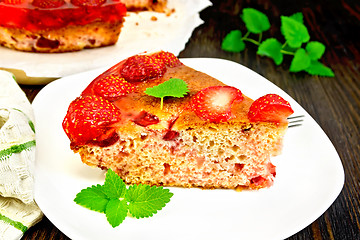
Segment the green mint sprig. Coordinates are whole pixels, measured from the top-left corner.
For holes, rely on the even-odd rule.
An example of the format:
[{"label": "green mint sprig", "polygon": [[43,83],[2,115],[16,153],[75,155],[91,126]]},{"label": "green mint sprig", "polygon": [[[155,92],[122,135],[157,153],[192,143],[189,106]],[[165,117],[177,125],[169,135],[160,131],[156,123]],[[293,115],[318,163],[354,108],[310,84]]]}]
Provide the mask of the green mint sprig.
[{"label": "green mint sprig", "polygon": [[158,85],[151,88],[147,88],[145,91],[146,94],[154,97],[161,98],[161,104],[160,106],[162,110],[163,108],[163,101],[164,97],[175,97],[180,98],[185,96],[189,90],[187,86],[186,82],[181,79],[175,78],[170,78],[170,79]]},{"label": "green mint sprig", "polygon": [[[331,68],[327,67],[319,61],[325,51],[325,45],[317,41],[310,41],[310,36],[303,20],[303,15],[301,12],[288,16],[281,16],[281,32],[286,42],[282,43],[275,38],[262,39],[263,32],[269,30],[271,26],[268,18],[264,13],[252,8],[244,8],[241,17],[245,24],[247,31],[244,36],[240,30],[234,30],[226,35],[222,42],[222,49],[231,52],[240,52],[244,50],[246,46],[246,42],[250,42],[258,46],[257,54],[261,56],[266,56],[272,59],[276,65],[280,65],[284,59],[284,55],[289,55],[293,57],[289,69],[290,72],[297,72],[304,71],[312,75],[316,75],[328,77],[334,77],[334,73]],[[254,34],[259,35],[257,39],[249,38],[250,34]]]},{"label": "green mint sprig", "polygon": [[138,219],[140,218],[151,217],[164,207],[170,200],[173,195],[169,190],[162,187],[152,186],[140,184],[127,187],[121,178],[113,171],[109,169],[106,174],[104,185],[97,184],[82,190],[77,194],[74,200],[76,203],[91,210],[105,214],[108,221],[111,225],[114,228],[120,225],[124,220],[128,214]]}]

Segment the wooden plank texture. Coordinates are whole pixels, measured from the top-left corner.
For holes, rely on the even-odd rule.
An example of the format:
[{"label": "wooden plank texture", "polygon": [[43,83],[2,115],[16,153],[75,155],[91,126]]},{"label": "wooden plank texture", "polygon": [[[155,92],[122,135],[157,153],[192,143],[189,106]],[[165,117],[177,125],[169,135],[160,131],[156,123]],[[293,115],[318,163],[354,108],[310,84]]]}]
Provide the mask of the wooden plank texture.
[{"label": "wooden plank texture", "polygon": [[[360,0],[320,0],[314,1],[248,0],[244,1],[228,0],[213,0],[213,6],[201,11],[201,18],[206,22],[194,31],[184,50],[180,53],[179,57],[211,57],[228,59],[246,66],[260,74],[284,90],[296,100],[317,122],[329,137],[337,150],[342,161],[346,176],[344,188],[339,196],[330,208],[312,224],[288,239],[294,240],[309,239],[321,240],[334,239],[349,240],[360,239],[360,83]],[[321,60],[324,64],[332,68],[336,77],[330,78],[312,76],[304,73],[289,73],[290,59],[286,59],[282,65],[276,66],[271,59],[256,55],[256,47],[249,45],[243,53],[231,53],[221,50],[221,41],[230,30],[237,29],[245,30],[239,15],[244,7],[253,7],[267,14],[273,26],[263,37],[274,37],[281,39],[280,28],[280,15],[288,16],[297,12],[302,12],[304,16],[304,23],[308,28],[311,39],[324,43],[327,49]],[[35,239],[39,240],[52,239],[69,239],[58,230],[46,217],[40,223],[30,229],[22,239],[26,240]],[[22,86],[31,101],[43,86]]]}]

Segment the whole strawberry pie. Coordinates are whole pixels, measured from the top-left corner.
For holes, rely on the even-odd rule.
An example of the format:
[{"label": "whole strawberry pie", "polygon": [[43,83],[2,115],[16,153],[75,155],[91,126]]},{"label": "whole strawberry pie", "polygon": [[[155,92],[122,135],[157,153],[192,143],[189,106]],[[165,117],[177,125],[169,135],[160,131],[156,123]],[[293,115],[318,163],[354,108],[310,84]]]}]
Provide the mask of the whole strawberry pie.
[{"label": "whole strawberry pie", "polygon": [[75,51],[81,50],[85,48],[92,48],[116,44],[127,11],[125,5],[119,1],[107,0],[0,0],[0,44],[6,47],[18,50],[32,52],[40,52],[53,53]]},{"label": "whole strawberry pie", "polygon": [[76,51],[86,48],[94,48],[112,45],[117,42],[127,12],[127,8],[134,10],[151,10],[162,11],[166,8],[167,0],[151,1],[111,0],[0,0],[0,45],[13,49],[30,52],[39,52],[54,53]]},{"label": "whole strawberry pie", "polygon": [[254,101],[242,93],[240,89],[226,85],[212,77],[182,64],[180,60],[171,53],[162,51],[154,53],[141,54],[130,57],[115,65],[94,79],[70,105],[63,122],[63,127],[70,141],[71,150],[80,154],[82,161],[88,165],[115,171],[126,183],[189,187],[214,188],[228,188],[232,189],[245,188],[257,189],[272,186],[276,174],[276,168],[271,162],[271,157],[281,153],[282,140],[288,126],[287,117],[294,112],[289,103],[277,94],[270,94],[260,97]]}]

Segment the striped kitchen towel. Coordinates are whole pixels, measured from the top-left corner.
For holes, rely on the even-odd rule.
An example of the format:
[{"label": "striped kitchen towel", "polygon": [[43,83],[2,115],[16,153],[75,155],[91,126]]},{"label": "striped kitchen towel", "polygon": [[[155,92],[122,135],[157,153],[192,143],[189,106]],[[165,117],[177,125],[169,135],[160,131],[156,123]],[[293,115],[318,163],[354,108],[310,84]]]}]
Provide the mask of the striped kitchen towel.
[{"label": "striped kitchen towel", "polygon": [[11,73],[0,70],[0,239],[12,240],[13,239],[20,239],[28,228],[41,220],[43,214],[34,201],[33,190],[34,179],[33,179],[35,159],[35,137],[34,118],[31,106],[26,96],[17,83]]}]

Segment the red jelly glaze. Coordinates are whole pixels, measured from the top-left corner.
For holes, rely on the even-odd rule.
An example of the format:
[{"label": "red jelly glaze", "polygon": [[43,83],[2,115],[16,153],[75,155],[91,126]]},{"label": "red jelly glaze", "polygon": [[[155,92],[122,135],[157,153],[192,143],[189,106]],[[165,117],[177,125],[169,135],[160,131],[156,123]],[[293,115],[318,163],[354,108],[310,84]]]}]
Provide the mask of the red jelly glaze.
[{"label": "red jelly glaze", "polygon": [[136,116],[133,120],[133,122],[141,126],[145,127],[150,125],[159,123],[160,120],[159,119],[156,115],[151,114],[145,111],[141,111],[139,115]]},{"label": "red jelly glaze", "polygon": [[[119,135],[114,131],[112,131],[111,134],[105,136],[101,138],[101,140],[94,141],[92,140],[89,141],[85,144],[93,145],[101,147],[107,147],[112,145],[118,141],[119,139]],[[70,143],[71,149],[76,149],[83,144],[78,144],[77,142],[72,142]]]},{"label": "red jelly glaze", "polygon": [[112,132],[104,137],[103,137],[97,141],[90,141],[90,144],[93,144],[101,147],[105,147],[110,146],[117,142],[119,139],[119,135],[115,132],[117,131],[112,131]]},{"label": "red jelly glaze", "polygon": [[[65,0],[65,4],[58,4],[59,7],[52,7],[55,5],[47,4],[45,0],[43,4],[37,3],[42,0],[37,0],[34,7],[33,0],[0,0],[0,26],[10,28],[14,28],[23,29],[31,31],[35,31],[49,29],[55,29],[75,25],[84,25],[95,22],[112,22],[110,23],[121,21],[126,14],[126,6],[117,0],[111,0],[99,1],[98,5],[94,4],[90,6],[83,5],[77,6],[71,3],[70,0]],[[83,0],[93,2],[95,0]]]}]

